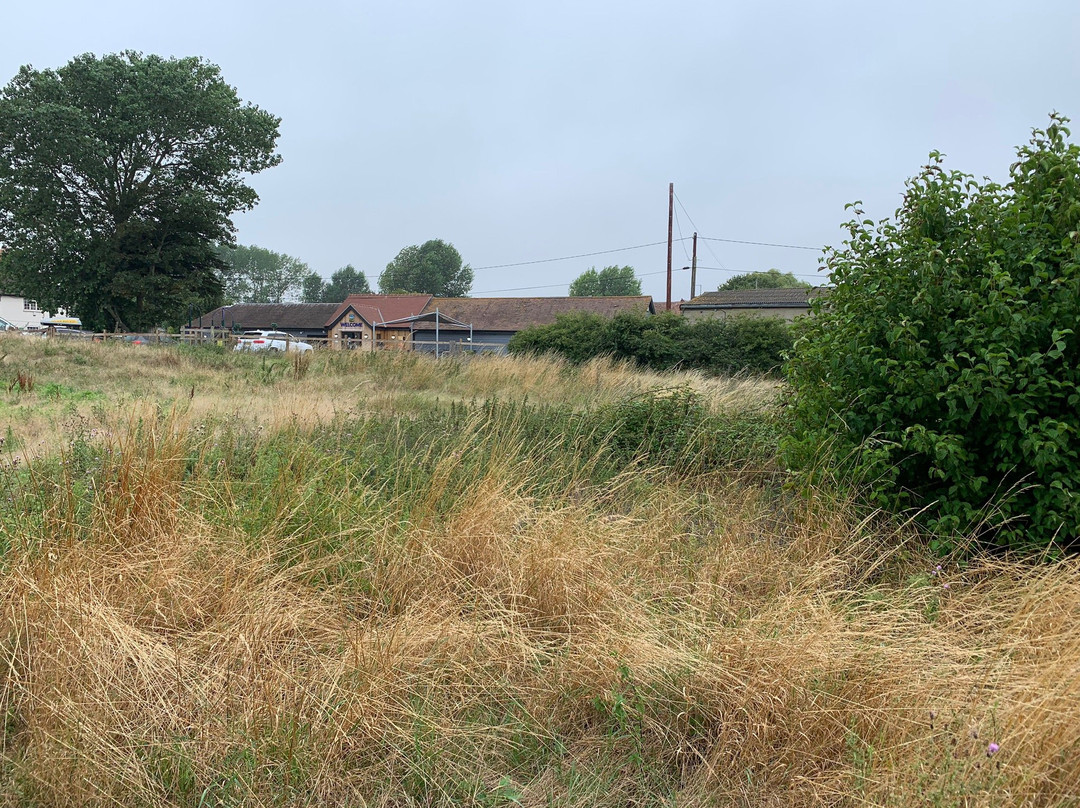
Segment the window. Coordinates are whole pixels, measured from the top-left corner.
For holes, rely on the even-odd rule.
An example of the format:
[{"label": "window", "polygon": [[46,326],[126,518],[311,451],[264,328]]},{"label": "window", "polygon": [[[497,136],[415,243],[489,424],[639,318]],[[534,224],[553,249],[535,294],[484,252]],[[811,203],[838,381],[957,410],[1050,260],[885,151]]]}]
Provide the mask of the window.
[{"label": "window", "polygon": [[24,310],[29,311],[38,311],[39,309],[36,300],[26,299],[24,302]]}]

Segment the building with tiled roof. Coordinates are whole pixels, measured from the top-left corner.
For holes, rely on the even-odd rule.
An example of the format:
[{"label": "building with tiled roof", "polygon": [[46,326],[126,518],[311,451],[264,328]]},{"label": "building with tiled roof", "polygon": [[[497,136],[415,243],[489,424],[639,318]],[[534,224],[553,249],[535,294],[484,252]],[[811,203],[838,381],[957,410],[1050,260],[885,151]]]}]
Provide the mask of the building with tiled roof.
[{"label": "building with tiled roof", "polygon": [[735,316],[775,317],[791,321],[797,317],[810,313],[810,301],[821,292],[821,288],[801,288],[729,290],[704,293],[681,305],[681,314],[689,320]]},{"label": "building with tiled roof", "polygon": [[[651,296],[610,296],[600,297],[432,298],[423,313],[427,315],[437,312],[447,320],[453,320],[466,325],[460,326],[448,325],[441,321],[438,326],[439,342],[445,346],[465,345],[469,343],[471,325],[471,344],[477,349],[503,352],[513,335],[529,327],[552,324],[559,316],[576,313],[594,314],[609,317],[622,313],[637,312],[643,314],[655,313]],[[436,323],[432,318],[414,323],[413,341],[417,349],[434,350]]]},{"label": "building with tiled roof", "polygon": [[433,296],[426,294],[357,294],[348,296],[345,301],[337,306],[324,325],[331,347],[376,349],[389,347],[404,348],[411,344],[412,326],[406,319],[420,314],[431,301]]}]

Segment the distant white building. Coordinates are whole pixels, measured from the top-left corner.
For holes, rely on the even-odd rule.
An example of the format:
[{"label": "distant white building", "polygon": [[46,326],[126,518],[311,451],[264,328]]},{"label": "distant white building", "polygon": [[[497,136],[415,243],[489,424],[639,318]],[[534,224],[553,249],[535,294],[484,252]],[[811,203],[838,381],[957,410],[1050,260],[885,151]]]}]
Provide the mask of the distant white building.
[{"label": "distant white building", "polygon": [[23,330],[40,330],[44,328],[41,321],[50,319],[50,313],[40,309],[36,301],[19,296],[4,294],[0,294],[0,330],[16,329]]}]

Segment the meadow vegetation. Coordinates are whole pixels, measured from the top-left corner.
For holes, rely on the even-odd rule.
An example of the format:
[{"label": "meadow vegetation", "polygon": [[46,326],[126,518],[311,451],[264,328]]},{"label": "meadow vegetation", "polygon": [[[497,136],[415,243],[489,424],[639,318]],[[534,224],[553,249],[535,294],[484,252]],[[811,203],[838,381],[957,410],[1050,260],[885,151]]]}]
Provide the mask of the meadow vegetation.
[{"label": "meadow vegetation", "polygon": [[0,337],[0,425],[6,432],[0,481],[3,575],[0,579],[0,802],[15,805],[726,805],[1076,805],[1080,791],[1080,566],[1072,558],[1040,566],[998,558],[938,559],[904,516],[866,511],[839,489],[793,490],[778,459],[777,382],[648,372],[604,359],[577,365],[554,359],[335,353],[275,360],[208,349],[138,348]]}]

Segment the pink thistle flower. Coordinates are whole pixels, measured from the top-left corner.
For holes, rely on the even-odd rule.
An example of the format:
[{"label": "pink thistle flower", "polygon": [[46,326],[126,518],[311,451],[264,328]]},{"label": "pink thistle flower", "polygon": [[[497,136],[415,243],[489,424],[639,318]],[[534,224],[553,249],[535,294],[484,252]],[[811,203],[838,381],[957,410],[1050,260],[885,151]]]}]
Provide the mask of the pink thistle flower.
[{"label": "pink thistle flower", "polygon": [[988,745],[986,754],[988,758],[992,756],[1000,749],[999,744],[992,742]]}]

